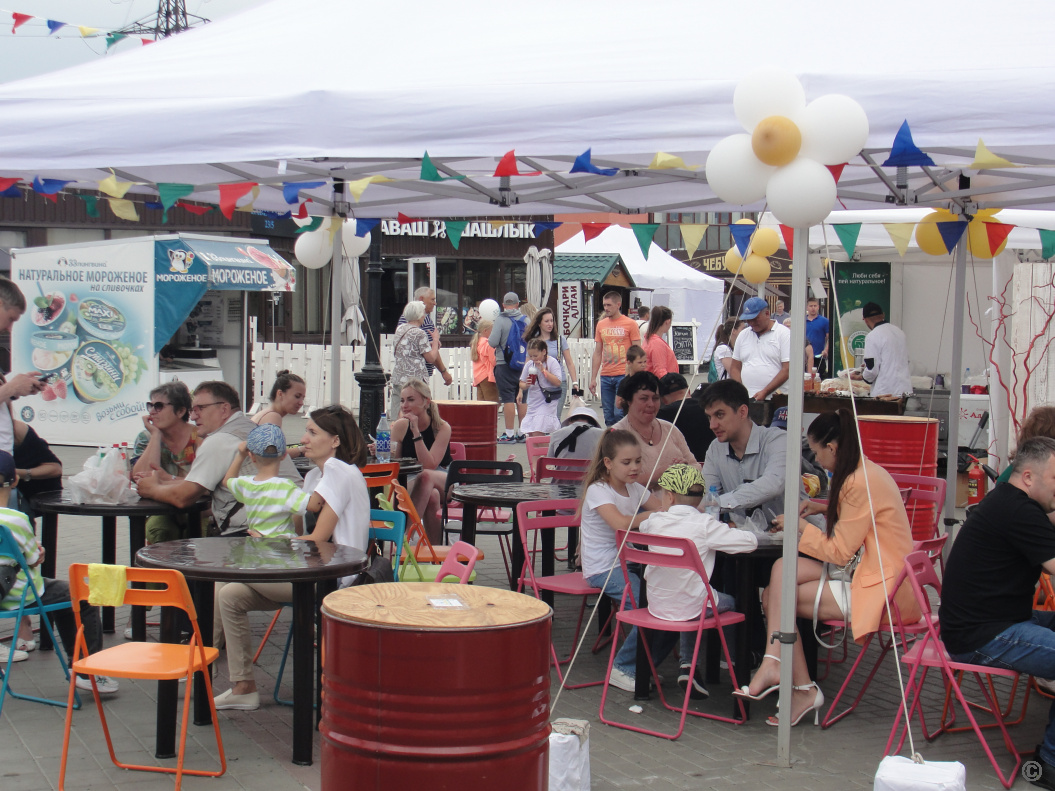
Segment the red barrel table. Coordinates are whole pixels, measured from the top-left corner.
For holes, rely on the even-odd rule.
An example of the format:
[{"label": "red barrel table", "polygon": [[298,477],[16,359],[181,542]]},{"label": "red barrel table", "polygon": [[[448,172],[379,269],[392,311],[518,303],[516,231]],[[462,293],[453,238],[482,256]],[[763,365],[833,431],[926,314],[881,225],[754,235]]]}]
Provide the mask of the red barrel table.
[{"label": "red barrel table", "polygon": [[479,401],[435,400],[441,417],[452,426],[451,440],[466,445],[466,460],[496,461],[498,406],[497,402]]},{"label": "red barrel table", "polygon": [[543,791],[548,783],[550,607],[533,597],[497,588],[437,583],[394,583],[346,588],[327,595],[323,604],[323,681],[321,771],[323,791],[343,789],[449,789],[453,791]]},{"label": "red barrel table", "polygon": [[[891,473],[919,476],[937,477],[937,461],[939,422],[936,418],[905,416],[858,416],[863,453],[870,459]],[[930,502],[912,501],[906,506],[914,539],[920,540],[932,537],[936,518],[935,504]]]}]

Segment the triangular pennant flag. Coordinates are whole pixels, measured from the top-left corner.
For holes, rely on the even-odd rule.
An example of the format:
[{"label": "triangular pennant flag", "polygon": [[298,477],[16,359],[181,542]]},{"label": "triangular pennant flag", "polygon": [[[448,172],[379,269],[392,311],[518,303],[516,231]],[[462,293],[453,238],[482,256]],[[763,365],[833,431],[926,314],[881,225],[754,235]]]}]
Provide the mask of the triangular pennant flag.
[{"label": "triangular pennant flag", "polygon": [[757,225],[742,223],[738,224],[734,223],[729,226],[730,231],[741,257],[746,256],[750,240],[756,229]]},{"label": "triangular pennant flag", "polygon": [[175,205],[178,200],[183,197],[190,194],[194,191],[194,186],[190,184],[174,183],[157,183],[157,189],[163,209],[162,223],[167,223],[168,209]]},{"label": "triangular pennant flag", "polygon": [[293,205],[299,203],[299,191],[313,189],[326,185],[327,181],[314,181],[310,182],[293,183],[287,182],[283,183],[283,198],[287,204]]},{"label": "triangular pennant flag", "polygon": [[562,225],[562,222],[538,222],[533,224],[533,232],[537,238],[539,236],[544,232],[554,230]]},{"label": "triangular pennant flag", "polygon": [[299,228],[294,234],[298,234],[312,232],[318,230],[321,226],[323,221],[322,217],[317,216],[312,218],[308,224]]},{"label": "triangular pennant flag", "polygon": [[91,218],[99,218],[98,201],[97,196],[89,195],[78,195],[84,203],[86,215]]},{"label": "triangular pennant flag", "polygon": [[1055,230],[1038,229],[1042,246],[1042,257],[1046,260],[1055,256]]},{"label": "triangular pennant flag", "polygon": [[13,185],[0,192],[0,197],[15,198],[23,197],[21,191],[17,185]]},{"label": "triangular pennant flag", "polygon": [[111,170],[111,175],[98,183],[99,190],[110,197],[119,199],[123,197],[134,184],[134,182],[119,182],[114,174]]},{"label": "triangular pennant flag", "polygon": [[0,178],[0,193],[7,191],[11,187],[22,180],[18,177],[7,177],[5,178]]},{"label": "triangular pennant flag", "polygon": [[141,38],[141,44],[144,46],[149,45],[155,43],[155,39],[151,39]]},{"label": "triangular pennant flag", "polygon": [[212,206],[203,206],[189,203],[182,201],[177,201],[176,206],[185,210],[195,216],[201,216],[210,212],[216,207]]},{"label": "triangular pennant flag", "polygon": [[100,31],[99,28],[83,26],[78,26],[78,31],[82,37],[87,37],[91,36]]},{"label": "triangular pennant flag", "polygon": [[114,214],[118,217],[129,221],[138,222],[140,218],[132,201],[128,200],[113,198],[108,198],[110,207]]},{"label": "triangular pennant flag", "polygon": [[279,212],[268,210],[261,210],[261,214],[266,217],[272,219],[284,220],[291,218],[291,211]]},{"label": "triangular pennant flag", "polygon": [[883,225],[896,249],[902,257],[906,254],[915,227],[915,223],[884,223]]},{"label": "triangular pennant flag", "polygon": [[156,210],[162,211],[164,208],[160,201],[144,201],[143,206],[145,209]]},{"label": "triangular pennant flag", "polygon": [[47,19],[46,24],[49,30],[49,35],[53,34],[62,28],[66,26],[67,23],[59,21]]},{"label": "triangular pennant flag", "polygon": [[706,224],[683,224],[679,226],[688,257],[692,258],[702,241],[704,234],[709,226]]},{"label": "triangular pennant flag", "polygon": [[411,224],[418,221],[418,219],[409,217],[401,212],[397,212],[397,218],[398,222],[402,225]]},{"label": "triangular pennant flag", "polygon": [[844,169],[847,163],[844,163],[836,165],[826,165],[827,168],[832,175],[836,184],[838,184]]},{"label": "triangular pennant flag", "polygon": [[251,196],[249,201],[241,206],[236,207],[235,211],[251,213],[255,210],[254,206],[256,198],[257,200],[260,193],[260,189],[259,185],[254,185],[251,191]]},{"label": "triangular pennant flag", "polygon": [[311,202],[310,197],[300,204],[298,211],[294,214],[292,216],[298,219],[303,219],[307,217],[307,210],[306,206],[307,202]]},{"label": "triangular pennant flag", "polygon": [[53,204],[57,204],[57,194],[42,194],[43,198],[53,203]]},{"label": "triangular pennant flag", "polygon": [[984,224],[986,229],[991,254],[998,250],[1008,237],[1010,233],[1016,226],[1004,223],[989,222]]},{"label": "triangular pennant flag", "polygon": [[419,178],[424,181],[437,182],[441,182],[445,180],[463,180],[467,178],[465,175],[441,176],[439,170],[432,161],[427,151],[425,150],[422,162]]},{"label": "triangular pennant flag", "polygon": [[785,247],[790,257],[793,256],[794,235],[794,230],[792,227],[782,224],[779,225],[780,232],[785,243]]},{"label": "triangular pennant flag", "polygon": [[339,230],[343,229],[343,221],[339,218],[330,217],[325,219],[329,221],[327,229],[329,236],[330,244],[332,248],[334,242],[334,238]]},{"label": "triangular pennant flag", "polygon": [[609,177],[614,176],[619,172],[619,168],[604,168],[593,165],[591,159],[593,149],[589,148],[576,158],[569,172],[574,173],[585,172]]},{"label": "triangular pennant flag", "polygon": [[1003,157],[998,156],[988,149],[981,138],[979,138],[975,153],[974,160],[968,168],[977,170],[1007,168],[1015,168],[1020,166]]},{"label": "triangular pennant flag", "polygon": [[355,235],[358,237],[362,237],[369,233],[380,224],[380,219],[374,218],[372,219],[356,219],[356,228]]},{"label": "triangular pennant flag", "polygon": [[499,229],[507,225],[511,225],[515,222],[511,220],[504,220],[492,219],[488,221],[492,228]]},{"label": "triangular pennant flag", "polygon": [[468,223],[467,221],[457,221],[447,220],[445,223],[447,237],[451,242],[455,250],[459,248],[461,237]]},{"label": "triangular pennant flag", "polygon": [[372,175],[359,180],[348,182],[347,185],[349,191],[353,196],[357,203],[368,186],[374,183],[390,182],[394,179],[381,175]]},{"label": "triangular pennant flag", "polygon": [[849,259],[853,257],[859,235],[862,227],[862,223],[848,223],[846,224],[836,224],[833,226]]},{"label": "triangular pennant flag", "polygon": [[683,159],[680,157],[662,152],[657,152],[647,169],[689,169]]},{"label": "triangular pennant flag", "polygon": [[897,132],[891,148],[890,154],[882,166],[935,166],[933,160],[915,145],[907,120],[905,120]]},{"label": "triangular pennant flag", "polygon": [[940,221],[935,223],[941,235],[947,250],[951,253],[965,232],[967,227],[967,222],[958,221]]},{"label": "triangular pennant flag", "polygon": [[588,242],[599,235],[610,226],[610,223],[583,223],[581,224],[584,236],[584,240]]},{"label": "triangular pennant flag", "polygon": [[72,180],[49,179],[49,178],[42,179],[38,176],[33,179],[33,190],[38,193],[44,195],[53,196],[64,188],[67,184],[72,183]]},{"label": "triangular pennant flag", "polygon": [[115,33],[108,33],[106,37],[106,46],[107,50],[116,44],[127,37],[125,34]]},{"label": "triangular pennant flag", "polygon": [[631,228],[636,238],[642,253],[646,260],[648,259],[653,237],[659,226],[659,223],[639,224],[632,223]]},{"label": "triangular pennant flag", "polygon": [[251,191],[253,187],[257,186],[257,182],[240,182],[231,184],[223,184],[219,185],[220,202],[219,203],[222,214],[229,220],[233,218],[233,213],[235,209],[237,200]]},{"label": "triangular pennant flag", "polygon": [[34,17],[31,15],[14,12],[12,14],[13,23],[12,30],[12,34],[14,34],[16,30]]},{"label": "triangular pennant flag", "polygon": [[496,177],[521,176],[536,176],[541,175],[541,171],[537,171],[522,173],[519,172],[514,150],[510,150],[501,159],[493,175]]}]

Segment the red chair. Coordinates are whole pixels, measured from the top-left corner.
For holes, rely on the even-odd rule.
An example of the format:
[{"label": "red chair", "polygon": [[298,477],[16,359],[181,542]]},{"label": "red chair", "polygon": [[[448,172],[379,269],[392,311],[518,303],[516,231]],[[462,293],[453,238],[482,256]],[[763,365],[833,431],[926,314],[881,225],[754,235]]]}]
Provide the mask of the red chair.
[{"label": "red chair", "polygon": [[452,441],[449,444],[449,451],[451,455],[452,461],[464,461],[466,458],[466,447],[464,443]]},{"label": "red chair", "polygon": [[527,465],[531,482],[537,482],[535,475],[536,464],[538,459],[545,457],[548,452],[550,438],[547,436],[539,437],[528,437],[526,441]]},{"label": "red chair", "polygon": [[891,477],[901,488],[910,486],[912,490],[906,501],[906,508],[908,512],[910,524],[914,524],[914,516],[916,509],[927,507],[924,503],[932,503],[935,511],[932,537],[938,537],[941,533],[940,527],[945,500],[947,483],[944,479],[931,477],[892,473]]},{"label": "red chair", "polygon": [[[922,707],[923,689],[928,671],[933,668],[940,671],[945,689],[957,699],[1004,788],[1010,788],[1022,764],[1022,759],[1012,740],[999,707],[983,679],[993,676],[1005,677],[1017,681],[1020,674],[1015,670],[952,661],[938,635],[938,625],[927,590],[931,589],[940,599],[941,585],[930,559],[924,552],[912,552],[905,559],[906,575],[922,614],[922,632],[902,658],[902,662],[911,668],[906,684],[907,716],[904,710],[899,708],[883,755],[900,753],[912,716],[918,713],[924,737],[930,741],[948,730],[955,717],[946,718],[944,710],[941,725],[933,733],[928,730]],[[1014,765],[1007,774],[1003,774],[982,730],[988,727],[999,727],[1005,747],[1012,757]],[[973,675],[987,706],[982,707],[967,701],[961,688],[961,681],[965,673]],[[995,718],[992,724],[980,725],[971,710],[984,710]],[[909,634],[897,618],[901,643],[907,642]],[[900,732],[896,748],[891,749]]]},{"label": "red chair", "polygon": [[[745,615],[734,611],[719,613],[703,562],[695,543],[688,538],[631,532],[627,541],[627,531],[616,531],[617,544],[621,546],[620,561],[626,582],[620,610],[616,616],[618,622],[640,629],[681,632],[697,632],[692,656],[690,675],[695,673],[704,630],[715,630],[720,640],[725,660],[728,665],[732,690],[737,688],[734,667],[724,632],[725,627],[745,621]],[[657,567],[688,570],[700,576],[707,592],[706,606],[714,614],[708,618],[703,611],[700,617],[684,621],[669,621],[653,617],[646,609],[628,609],[626,604],[636,607],[629,582],[628,562]],[[742,698],[735,698],[740,717],[734,718],[688,709],[693,684],[687,685],[681,708],[668,703],[659,684],[654,660],[647,639],[643,643],[661,702],[667,709],[681,713],[678,730],[672,734],[648,729],[635,725],[617,722],[606,717],[604,712],[609,686],[605,684],[602,693],[599,716],[605,724],[645,734],[675,740],[682,734],[687,715],[737,724],[743,724],[747,717]],[[613,640],[605,678],[611,674],[617,650],[617,641]]]},{"label": "red chair", "polygon": [[[458,541],[450,547],[450,554],[445,558],[436,575],[434,582],[443,582],[447,576],[455,576],[460,584],[468,584],[477,560],[482,556],[476,547],[463,541]],[[461,558],[466,558],[463,563]]]},{"label": "red chair", "polygon": [[568,481],[583,482],[591,461],[587,459],[559,458],[543,456],[537,458],[533,466],[534,470],[533,477],[536,482],[556,481]]}]

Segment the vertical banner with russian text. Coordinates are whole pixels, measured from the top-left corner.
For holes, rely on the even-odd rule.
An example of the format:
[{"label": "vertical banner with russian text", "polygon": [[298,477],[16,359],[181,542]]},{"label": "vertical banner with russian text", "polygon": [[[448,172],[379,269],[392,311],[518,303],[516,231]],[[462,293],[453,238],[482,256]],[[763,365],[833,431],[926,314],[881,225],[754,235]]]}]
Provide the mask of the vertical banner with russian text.
[{"label": "vertical banner with russian text", "polygon": [[560,333],[566,337],[571,335],[581,322],[582,316],[581,287],[580,282],[559,282],[558,287],[558,299],[560,326]]},{"label": "vertical banner with russian text", "polygon": [[891,263],[848,262],[831,264],[835,267],[835,294],[837,302],[832,313],[832,348],[839,349],[842,368],[851,368],[854,364],[854,355],[862,353],[868,329],[864,322],[862,312],[863,306],[869,302],[876,302],[890,316],[891,280]]}]

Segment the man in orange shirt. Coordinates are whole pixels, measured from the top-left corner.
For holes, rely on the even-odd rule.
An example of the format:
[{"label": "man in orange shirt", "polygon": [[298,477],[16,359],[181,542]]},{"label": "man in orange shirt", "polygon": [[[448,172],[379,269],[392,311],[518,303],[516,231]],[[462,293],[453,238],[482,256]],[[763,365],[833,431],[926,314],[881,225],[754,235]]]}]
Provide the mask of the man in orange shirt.
[{"label": "man in orange shirt", "polygon": [[604,316],[597,324],[595,334],[596,344],[593,357],[589,388],[592,394],[597,395],[597,379],[600,372],[600,395],[606,425],[611,426],[623,417],[623,412],[615,407],[616,392],[626,373],[626,353],[631,345],[640,345],[640,331],[636,322],[621,313],[622,297],[618,292],[610,291],[604,295],[602,302]]}]

